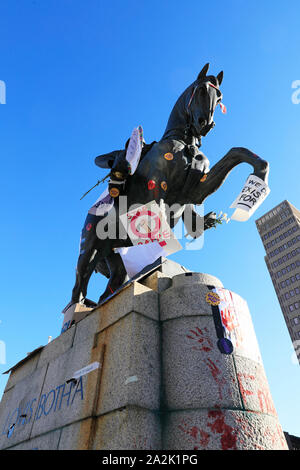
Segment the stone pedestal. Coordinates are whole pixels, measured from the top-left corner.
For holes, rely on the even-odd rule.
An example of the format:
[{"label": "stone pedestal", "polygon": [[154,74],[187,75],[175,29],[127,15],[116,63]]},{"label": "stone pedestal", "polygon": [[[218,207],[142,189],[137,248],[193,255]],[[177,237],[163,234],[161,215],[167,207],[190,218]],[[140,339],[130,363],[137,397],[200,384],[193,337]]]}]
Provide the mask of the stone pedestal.
[{"label": "stone pedestal", "polygon": [[9,378],[0,406],[0,449],[119,449],[173,450],[232,449],[287,449],[286,441],[276,414],[253,331],[249,327],[249,319],[245,312],[236,312],[240,319],[228,325],[236,336],[237,340],[232,354],[224,354],[218,349],[214,307],[207,302],[207,292],[222,291],[222,283],[213,276],[190,272],[173,262],[167,260],[159,270],[131,285],[100,307],[80,313],[80,320],[46,346],[36,350],[11,369]]}]

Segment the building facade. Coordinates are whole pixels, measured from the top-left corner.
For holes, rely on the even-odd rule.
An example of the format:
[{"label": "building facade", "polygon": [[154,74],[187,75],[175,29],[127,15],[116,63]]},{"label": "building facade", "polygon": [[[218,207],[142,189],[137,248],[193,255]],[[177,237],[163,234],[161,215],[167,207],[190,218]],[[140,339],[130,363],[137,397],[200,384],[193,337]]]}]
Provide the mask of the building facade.
[{"label": "building facade", "polygon": [[286,199],[255,221],[256,225],[266,252],[265,261],[274,286],[297,357],[300,364],[300,211],[291,204]]}]

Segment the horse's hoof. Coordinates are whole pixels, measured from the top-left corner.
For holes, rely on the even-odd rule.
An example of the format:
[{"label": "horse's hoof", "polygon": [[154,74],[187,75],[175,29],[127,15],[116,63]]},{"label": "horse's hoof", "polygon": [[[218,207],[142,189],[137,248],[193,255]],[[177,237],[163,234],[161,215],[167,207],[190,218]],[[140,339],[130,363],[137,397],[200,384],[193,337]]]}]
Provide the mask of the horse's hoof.
[{"label": "horse's hoof", "polygon": [[110,295],[113,295],[109,293],[105,293],[103,294],[99,297],[98,304],[100,304],[106,300]]},{"label": "horse's hoof", "polygon": [[204,228],[205,230],[211,228],[215,226],[216,222],[216,213],[212,212],[210,212],[204,216]]}]

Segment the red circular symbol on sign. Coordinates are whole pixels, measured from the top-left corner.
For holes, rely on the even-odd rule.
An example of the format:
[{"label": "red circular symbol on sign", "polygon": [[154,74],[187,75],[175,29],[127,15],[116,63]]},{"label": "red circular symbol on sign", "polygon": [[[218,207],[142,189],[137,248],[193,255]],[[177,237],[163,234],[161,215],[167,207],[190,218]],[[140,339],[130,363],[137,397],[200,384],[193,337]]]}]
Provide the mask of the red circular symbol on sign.
[{"label": "red circular symbol on sign", "polygon": [[86,226],[86,230],[89,231],[91,230],[92,226],[91,222],[90,224],[89,222]]},{"label": "red circular symbol on sign", "polygon": [[[130,223],[130,227],[133,233],[136,237],[144,239],[149,239],[147,238],[153,239],[158,232],[161,226],[161,222],[157,214],[148,210],[142,210],[138,212],[132,219]],[[142,225],[147,232],[145,234],[137,229]],[[151,225],[151,221],[155,220],[155,226],[152,230]],[[143,216],[147,216],[148,220],[150,218],[149,224],[146,222],[145,218],[142,218]],[[139,218],[141,218],[140,223],[138,227]]]}]

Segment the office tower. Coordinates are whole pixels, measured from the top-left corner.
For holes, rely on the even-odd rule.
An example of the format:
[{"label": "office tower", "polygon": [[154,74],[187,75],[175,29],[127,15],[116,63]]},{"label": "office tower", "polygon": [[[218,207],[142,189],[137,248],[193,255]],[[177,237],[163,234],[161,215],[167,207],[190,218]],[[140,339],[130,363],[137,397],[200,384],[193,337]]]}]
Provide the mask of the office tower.
[{"label": "office tower", "polygon": [[266,252],[265,261],[268,269],[280,304],[296,354],[300,364],[300,228],[300,211],[293,206],[292,204],[285,200],[257,220],[256,225],[264,246]]}]

